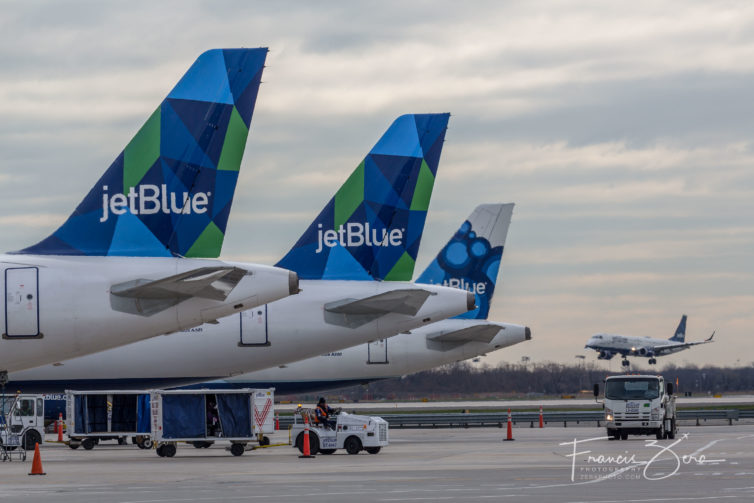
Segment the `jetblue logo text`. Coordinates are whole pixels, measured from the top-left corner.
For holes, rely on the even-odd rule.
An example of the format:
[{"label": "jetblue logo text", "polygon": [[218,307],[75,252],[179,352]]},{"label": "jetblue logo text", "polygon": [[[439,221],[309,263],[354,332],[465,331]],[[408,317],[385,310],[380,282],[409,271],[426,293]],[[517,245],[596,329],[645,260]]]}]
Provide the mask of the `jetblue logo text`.
[{"label": "jetblue logo text", "polygon": [[443,286],[451,287],[456,288],[463,289],[475,294],[482,295],[486,293],[486,283],[470,283],[463,279],[456,278],[452,278],[447,280],[443,281]]},{"label": "jetblue logo text", "polygon": [[338,245],[345,247],[353,247],[365,245],[370,246],[401,246],[404,234],[404,229],[393,229],[388,232],[385,228],[381,232],[376,229],[372,229],[368,223],[364,224],[356,222],[352,222],[345,225],[341,225],[338,230],[331,229],[325,230],[322,229],[322,224],[318,224],[318,228],[317,235],[318,245],[315,253],[321,253],[324,247],[332,248]]},{"label": "jetblue logo text", "polygon": [[135,187],[130,187],[128,194],[117,193],[112,195],[108,195],[108,185],[103,186],[101,223],[107,221],[111,214],[121,215],[127,212],[136,215],[142,214],[147,215],[160,213],[169,214],[201,214],[206,212],[211,192],[198,192],[192,195],[184,191],[181,196],[174,192],[168,192],[166,184],[159,185],[143,184],[138,186],[138,192]]}]

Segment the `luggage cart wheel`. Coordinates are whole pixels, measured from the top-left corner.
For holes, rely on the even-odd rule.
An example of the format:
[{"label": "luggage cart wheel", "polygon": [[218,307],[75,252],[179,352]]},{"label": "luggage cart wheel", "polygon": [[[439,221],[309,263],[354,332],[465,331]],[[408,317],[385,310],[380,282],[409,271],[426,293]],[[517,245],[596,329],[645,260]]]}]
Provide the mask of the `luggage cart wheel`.
[{"label": "luggage cart wheel", "polygon": [[244,453],[245,449],[245,444],[235,443],[231,445],[230,450],[231,454],[235,456],[240,456]]},{"label": "luggage cart wheel", "polygon": [[176,445],[171,443],[172,444],[165,444],[163,447],[163,455],[166,457],[174,457],[176,453],[177,449],[176,450]]}]

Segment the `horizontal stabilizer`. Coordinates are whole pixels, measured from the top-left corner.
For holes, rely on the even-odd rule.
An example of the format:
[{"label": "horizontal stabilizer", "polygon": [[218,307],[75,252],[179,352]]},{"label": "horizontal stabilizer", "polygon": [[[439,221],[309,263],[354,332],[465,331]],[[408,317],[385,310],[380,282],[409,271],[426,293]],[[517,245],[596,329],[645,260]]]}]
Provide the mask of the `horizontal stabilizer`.
[{"label": "horizontal stabilizer", "polygon": [[345,299],[330,303],[325,305],[325,319],[326,323],[353,328],[358,327],[387,314],[402,314],[410,316],[415,316],[432,293],[426,290],[418,289],[401,289],[383,293],[362,299]]},{"label": "horizontal stabilizer", "polygon": [[220,301],[224,301],[244,276],[251,273],[244,269],[228,266],[202,267],[165,278],[156,280],[138,279],[111,286],[111,306],[116,310],[144,316],[150,316],[190,298],[195,297]]},{"label": "horizontal stabilizer", "polygon": [[395,290],[358,300],[348,299],[328,304],[325,307],[326,311],[334,313],[345,314],[384,314],[393,313],[404,314],[410,316],[415,316],[431,293],[429,291],[418,289],[403,289],[401,290]]},{"label": "horizontal stabilizer", "polygon": [[427,338],[434,341],[443,342],[455,342],[462,343],[475,341],[478,342],[490,343],[502,328],[496,325],[488,325],[477,325],[449,332],[441,332],[434,334],[428,335]]}]

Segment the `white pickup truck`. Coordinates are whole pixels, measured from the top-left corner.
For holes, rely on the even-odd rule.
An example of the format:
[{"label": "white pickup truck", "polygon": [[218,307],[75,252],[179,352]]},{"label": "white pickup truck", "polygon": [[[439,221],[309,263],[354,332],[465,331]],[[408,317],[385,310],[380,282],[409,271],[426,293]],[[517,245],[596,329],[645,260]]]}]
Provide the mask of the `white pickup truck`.
[{"label": "white pickup truck", "polygon": [[[607,431],[607,435],[615,439],[627,439],[628,435],[656,435],[656,439],[675,438],[677,430],[676,405],[672,382],[666,385],[662,376],[650,375],[618,375],[605,378],[605,395],[603,404]],[[594,384],[594,396],[599,397],[599,384]]]}]

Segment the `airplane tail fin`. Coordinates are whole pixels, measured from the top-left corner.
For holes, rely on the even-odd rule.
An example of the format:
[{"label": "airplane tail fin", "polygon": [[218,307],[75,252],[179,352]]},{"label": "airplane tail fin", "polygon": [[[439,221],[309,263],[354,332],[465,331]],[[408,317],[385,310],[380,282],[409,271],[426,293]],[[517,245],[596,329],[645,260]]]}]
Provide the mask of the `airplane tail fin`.
[{"label": "airplane tail fin", "polygon": [[201,54],[190,68],[115,160],[64,224],[45,240],[15,253],[53,255],[179,256],[213,258],[219,256],[267,53],[267,48],[254,49],[214,49]]},{"label": "airplane tail fin", "polygon": [[437,114],[409,114],[397,118],[287,254],[276,265],[297,272],[301,279],[327,279],[411,281],[450,114]]},{"label": "airplane tail fin", "polygon": [[476,296],[476,309],[457,316],[456,318],[487,319],[497,279],[501,259],[514,207],[513,203],[506,204],[487,204],[478,206],[417,280],[417,283],[441,284],[465,289],[474,292]]},{"label": "airplane tail fin", "polygon": [[687,319],[687,315],[683,314],[679,324],[674,334],[669,340],[682,343],[685,342],[686,323]]}]

